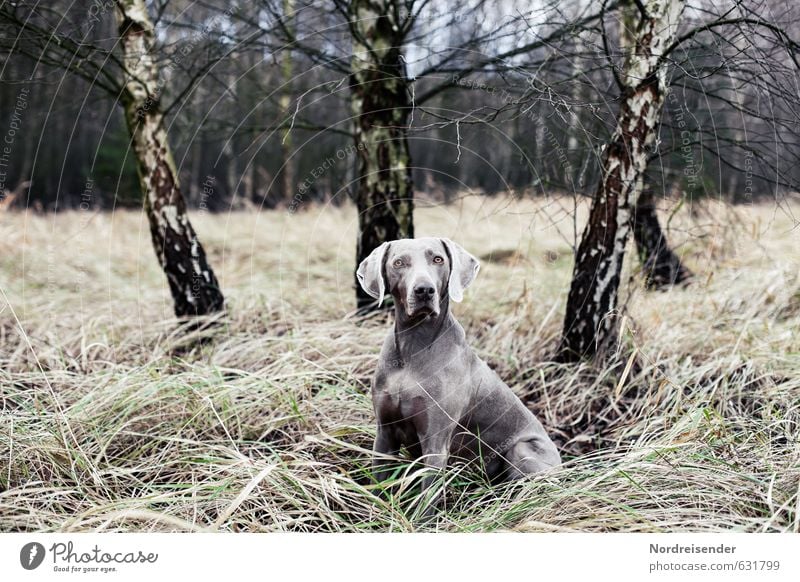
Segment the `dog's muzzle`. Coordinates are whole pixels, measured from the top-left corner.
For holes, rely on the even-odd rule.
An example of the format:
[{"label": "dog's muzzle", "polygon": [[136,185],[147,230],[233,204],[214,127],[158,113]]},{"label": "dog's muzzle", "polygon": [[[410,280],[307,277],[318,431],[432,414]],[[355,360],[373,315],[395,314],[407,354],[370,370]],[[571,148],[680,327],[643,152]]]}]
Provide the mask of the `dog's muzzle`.
[{"label": "dog's muzzle", "polygon": [[439,309],[438,294],[434,285],[429,282],[421,282],[414,285],[408,294],[406,304],[406,312],[409,317],[425,315],[426,316],[431,315],[435,316],[439,314]]}]

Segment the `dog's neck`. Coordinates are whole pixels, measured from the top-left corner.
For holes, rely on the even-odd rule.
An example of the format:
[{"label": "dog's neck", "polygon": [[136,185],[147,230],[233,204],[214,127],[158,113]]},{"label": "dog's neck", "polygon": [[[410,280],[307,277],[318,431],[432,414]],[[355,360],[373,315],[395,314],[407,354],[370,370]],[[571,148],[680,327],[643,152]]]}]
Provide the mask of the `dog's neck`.
[{"label": "dog's neck", "polygon": [[439,314],[435,316],[429,316],[422,318],[410,318],[398,301],[395,305],[395,322],[394,329],[395,347],[401,359],[408,360],[418,357],[426,357],[426,353],[452,326],[447,323],[452,320],[449,304],[449,297],[445,296],[440,304]]}]

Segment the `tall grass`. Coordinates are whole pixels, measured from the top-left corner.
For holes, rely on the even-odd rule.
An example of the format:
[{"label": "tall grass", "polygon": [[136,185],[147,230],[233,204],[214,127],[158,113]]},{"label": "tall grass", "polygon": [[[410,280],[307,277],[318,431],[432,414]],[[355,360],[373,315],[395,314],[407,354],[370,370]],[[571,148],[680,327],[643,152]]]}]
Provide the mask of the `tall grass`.
[{"label": "tall grass", "polygon": [[350,208],[309,207],[295,213],[195,215],[194,219],[228,297],[229,313],[214,326],[186,337],[174,323],[165,282],[152,254],[146,222],[140,213],[32,215],[0,214],[0,531],[488,531],[800,531],[800,259],[794,207],[733,209],[711,204],[680,212],[672,221],[668,235],[697,275],[691,287],[663,293],[644,292],[636,265],[627,265],[621,294],[627,311],[617,352],[608,362],[565,366],[549,361],[559,335],[571,266],[572,200],[556,199],[538,202],[471,198],[451,206],[424,206],[417,213],[418,233],[453,237],[483,260],[481,275],[455,310],[475,348],[539,416],[561,447],[566,464],[553,473],[494,488],[463,467],[451,467],[442,482],[447,498],[435,520],[419,521],[418,466],[409,464],[396,475],[394,494],[385,495],[368,477],[374,422],[367,386],[391,317],[352,318],[355,212]]}]

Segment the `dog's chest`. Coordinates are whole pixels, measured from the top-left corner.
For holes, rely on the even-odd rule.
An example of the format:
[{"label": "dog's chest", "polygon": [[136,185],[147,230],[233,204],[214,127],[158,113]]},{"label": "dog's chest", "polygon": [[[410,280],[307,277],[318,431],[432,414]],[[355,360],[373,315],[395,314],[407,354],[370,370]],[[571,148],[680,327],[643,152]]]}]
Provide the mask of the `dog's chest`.
[{"label": "dog's chest", "polygon": [[376,412],[383,418],[394,422],[412,420],[416,426],[425,425],[431,416],[460,416],[464,398],[463,384],[453,378],[454,374],[445,367],[434,369],[417,366],[401,366],[387,369],[378,375],[373,392],[373,396]]}]

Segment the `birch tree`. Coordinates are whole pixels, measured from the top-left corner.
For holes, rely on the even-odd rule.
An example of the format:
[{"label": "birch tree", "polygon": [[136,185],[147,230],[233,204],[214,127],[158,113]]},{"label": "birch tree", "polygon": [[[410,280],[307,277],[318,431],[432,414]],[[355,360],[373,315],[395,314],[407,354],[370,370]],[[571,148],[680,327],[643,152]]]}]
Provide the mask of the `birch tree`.
[{"label": "birch tree", "polygon": [[[285,199],[291,199],[294,194],[296,180],[295,175],[295,162],[293,158],[292,133],[286,128],[282,133],[281,140],[281,152],[283,187],[283,195]],[[293,78],[293,63],[291,47],[287,47],[281,58],[281,76],[282,84],[280,100],[280,114],[283,119],[289,116],[292,97],[291,85]],[[292,21],[294,17],[294,0],[283,0],[283,13],[288,27],[293,30]]]},{"label": "birch tree", "polygon": [[[34,68],[44,65],[57,68],[89,83],[92,89],[97,89],[116,100],[123,108],[154,247],[159,263],[167,278],[177,317],[184,317],[210,314],[224,309],[224,299],[217,280],[207,261],[204,250],[189,220],[165,126],[165,109],[162,104],[164,86],[160,81],[154,26],[148,14],[145,0],[113,0],[113,2],[95,6],[89,12],[89,22],[71,30],[62,24],[72,21],[59,15],[59,10],[40,9],[39,3],[0,4],[0,23],[14,33],[0,39],[0,51],[22,55],[36,63]],[[112,12],[116,17],[119,48],[107,38],[92,40],[89,35],[107,15],[111,21]],[[190,93],[202,76],[219,59],[206,61],[196,58],[200,65],[194,77],[185,86],[179,87],[173,105]],[[163,11],[168,4],[166,0],[159,7]],[[67,5],[57,7],[66,11]]]},{"label": "birch tree", "polygon": [[[354,197],[358,212],[358,232],[356,258],[356,266],[383,242],[403,238],[413,238],[413,188],[409,149],[406,131],[410,109],[409,91],[403,56],[404,37],[408,29],[408,14],[403,8],[402,3],[395,0],[354,0],[350,3],[353,46],[350,86],[352,94],[352,114],[355,121],[355,142],[359,153]],[[374,299],[367,295],[356,280],[357,307],[363,310],[374,304]]]},{"label": "birch tree", "polygon": [[631,227],[631,214],[642,188],[642,181],[648,158],[647,148],[655,141],[667,87],[666,66],[662,53],[673,43],[685,5],[685,0],[642,0],[629,2],[622,6],[624,35],[628,35],[628,54],[617,80],[621,90],[621,100],[615,129],[605,148],[600,182],[592,202],[589,219],[576,254],[571,285],[568,296],[559,359],[570,361],[593,354],[615,339],[617,296],[625,250]]},{"label": "birch tree", "polygon": [[[530,35],[518,8],[498,0],[468,0],[458,6],[424,0],[332,0],[325,2],[296,0],[297,19],[289,23],[281,6],[283,0],[263,0],[265,9],[272,19],[270,34],[264,47],[277,52],[288,46],[315,67],[325,68],[335,76],[330,83],[319,83],[327,93],[338,94],[340,87],[347,87],[357,156],[352,196],[358,209],[358,230],[353,277],[357,308],[363,313],[373,308],[375,302],[359,287],[354,273],[361,260],[384,241],[413,236],[414,185],[409,144],[410,131],[422,132],[457,123],[472,116],[466,112],[451,120],[434,102],[453,90],[465,89],[471,77],[490,75],[512,69],[512,61],[543,50],[598,20],[599,14],[588,7],[565,9],[567,3],[551,0],[525,11],[540,24],[536,35]],[[335,123],[322,129],[306,120],[305,103],[312,103],[313,85],[294,103],[291,126],[294,130],[305,127],[315,131],[341,131]],[[413,78],[408,72],[404,54],[412,43],[417,49]],[[263,23],[243,13],[235,17],[254,30],[263,30]],[[508,104],[495,95],[487,110],[501,110]],[[493,27],[484,27],[488,16],[506,13]],[[412,112],[429,115],[424,124]],[[433,144],[441,158],[441,145],[434,140]],[[434,111],[425,113],[426,105],[431,105]],[[476,109],[483,110],[484,104],[476,104]],[[575,19],[565,14],[575,12]]]},{"label": "birch tree", "polygon": [[175,315],[179,317],[211,314],[224,309],[224,299],[216,277],[207,261],[205,252],[188,218],[185,202],[180,190],[178,174],[167,136],[164,116],[160,107],[161,89],[156,61],[153,51],[154,31],[144,0],[117,0],[115,5],[119,34],[126,74],[121,100],[134,151],[140,185],[144,198],[144,207],[148,218],[152,240],[159,263],[167,278],[174,304]]}]

